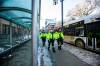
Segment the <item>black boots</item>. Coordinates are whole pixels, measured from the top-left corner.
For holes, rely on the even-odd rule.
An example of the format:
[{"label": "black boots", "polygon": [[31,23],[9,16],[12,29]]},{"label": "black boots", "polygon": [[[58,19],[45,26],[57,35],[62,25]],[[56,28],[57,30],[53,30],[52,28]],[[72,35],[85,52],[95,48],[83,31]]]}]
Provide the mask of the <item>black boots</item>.
[{"label": "black boots", "polygon": [[58,46],[58,50],[61,50],[61,46]]},{"label": "black boots", "polygon": [[48,47],[48,50],[50,50],[50,47]]},{"label": "black boots", "polygon": [[44,42],[42,46],[43,46],[44,48],[45,44]]},{"label": "black boots", "polygon": [[[56,52],[54,46],[52,49],[53,52]],[[50,49],[50,47],[48,47],[48,52]]]},{"label": "black boots", "polygon": [[53,52],[56,52],[54,46],[52,49]]}]

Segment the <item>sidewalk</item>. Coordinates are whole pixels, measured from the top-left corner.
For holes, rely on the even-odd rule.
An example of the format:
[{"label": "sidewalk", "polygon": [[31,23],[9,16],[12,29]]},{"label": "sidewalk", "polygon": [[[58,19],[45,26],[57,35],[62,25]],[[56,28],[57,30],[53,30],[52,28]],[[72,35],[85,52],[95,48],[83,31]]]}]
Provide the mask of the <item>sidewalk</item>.
[{"label": "sidewalk", "polygon": [[13,56],[12,58],[8,59],[2,64],[0,66],[32,66],[32,41],[28,41],[28,42],[23,45],[23,46],[19,48],[14,51]]},{"label": "sidewalk", "polygon": [[[69,52],[75,56],[82,61],[93,66],[100,66],[100,55],[97,54],[92,52],[88,51],[87,50],[76,47],[69,44],[66,44],[66,42],[63,46],[63,48],[64,50]],[[70,50],[69,51],[69,49],[70,49]]]},{"label": "sidewalk", "polygon": [[[90,65],[84,62],[67,50],[65,49],[65,47],[62,48],[62,50],[60,51],[57,49],[57,46],[55,46],[56,47],[56,53],[53,53],[52,50],[50,49],[50,51],[47,50],[47,46],[46,47],[41,47],[41,46],[38,48],[38,66],[91,66]],[[63,45],[64,46],[64,45]]]}]

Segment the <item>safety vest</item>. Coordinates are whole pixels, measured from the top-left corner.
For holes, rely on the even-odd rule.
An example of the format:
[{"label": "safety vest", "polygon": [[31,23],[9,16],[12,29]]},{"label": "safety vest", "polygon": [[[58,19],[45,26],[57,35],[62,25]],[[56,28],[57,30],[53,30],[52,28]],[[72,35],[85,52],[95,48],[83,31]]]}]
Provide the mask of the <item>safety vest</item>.
[{"label": "safety vest", "polygon": [[48,40],[53,39],[54,39],[54,33],[52,33],[48,32],[46,37]]},{"label": "safety vest", "polygon": [[54,39],[58,39],[59,38],[59,34],[60,33],[56,32],[54,34]]},{"label": "safety vest", "polygon": [[40,36],[40,38],[46,38],[46,33],[41,33]]},{"label": "safety vest", "polygon": [[64,38],[63,32],[58,32],[59,34],[58,38]]}]

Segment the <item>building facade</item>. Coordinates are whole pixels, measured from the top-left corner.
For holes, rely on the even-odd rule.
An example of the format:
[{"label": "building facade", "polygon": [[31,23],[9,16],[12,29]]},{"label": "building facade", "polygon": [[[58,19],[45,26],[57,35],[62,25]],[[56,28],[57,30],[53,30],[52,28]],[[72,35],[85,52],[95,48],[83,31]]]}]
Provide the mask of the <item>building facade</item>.
[{"label": "building facade", "polygon": [[55,19],[46,19],[45,24],[45,30],[46,32],[50,30],[53,30],[56,24],[56,23]]}]

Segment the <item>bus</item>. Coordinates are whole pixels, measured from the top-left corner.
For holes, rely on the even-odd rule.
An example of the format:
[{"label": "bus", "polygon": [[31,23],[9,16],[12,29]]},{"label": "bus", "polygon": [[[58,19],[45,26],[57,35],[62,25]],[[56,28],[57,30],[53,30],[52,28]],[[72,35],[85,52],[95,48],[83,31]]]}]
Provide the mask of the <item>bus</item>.
[{"label": "bus", "polygon": [[95,51],[100,52],[100,16],[94,15],[96,16],[92,16],[87,19],[74,20],[73,23],[69,24],[66,25],[65,23],[63,27],[64,29],[64,33],[65,37],[64,35],[64,41],[68,43],[72,44],[78,47],[83,48],[89,49]]}]

